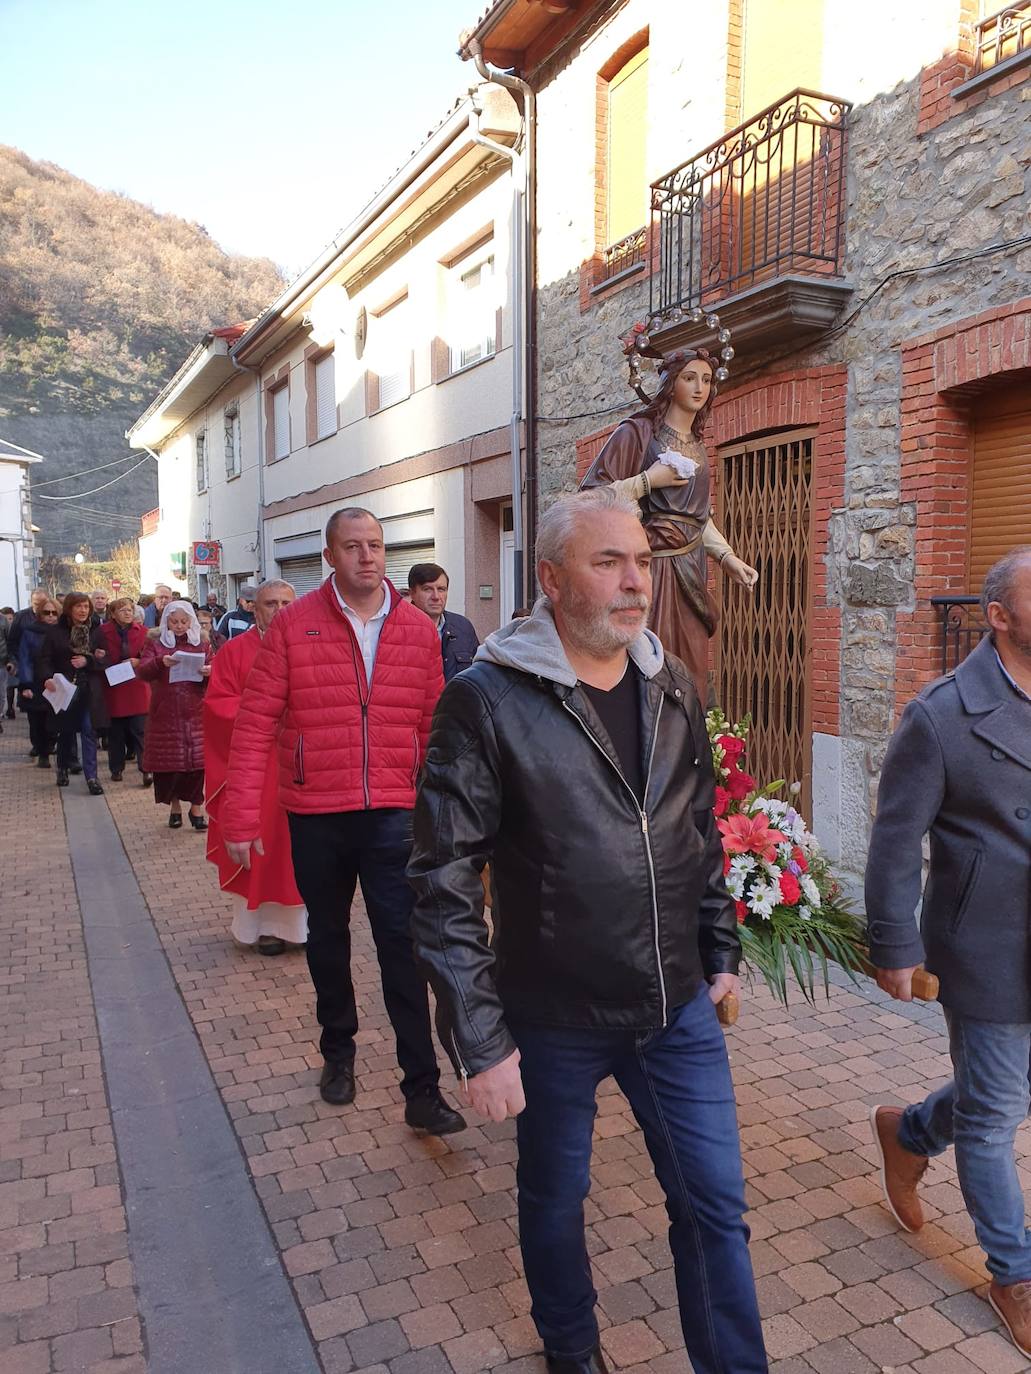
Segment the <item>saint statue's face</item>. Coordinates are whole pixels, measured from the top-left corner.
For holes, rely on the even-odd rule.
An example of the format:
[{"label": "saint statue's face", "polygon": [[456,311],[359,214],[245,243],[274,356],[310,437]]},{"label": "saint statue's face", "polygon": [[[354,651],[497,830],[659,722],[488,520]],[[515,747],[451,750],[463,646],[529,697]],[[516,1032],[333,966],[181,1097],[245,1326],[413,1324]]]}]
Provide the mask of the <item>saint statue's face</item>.
[{"label": "saint statue's face", "polygon": [[708,363],[697,358],[685,366],[678,376],[674,385],[673,401],[682,410],[695,415],[709,400],[712,387],[712,369]]}]

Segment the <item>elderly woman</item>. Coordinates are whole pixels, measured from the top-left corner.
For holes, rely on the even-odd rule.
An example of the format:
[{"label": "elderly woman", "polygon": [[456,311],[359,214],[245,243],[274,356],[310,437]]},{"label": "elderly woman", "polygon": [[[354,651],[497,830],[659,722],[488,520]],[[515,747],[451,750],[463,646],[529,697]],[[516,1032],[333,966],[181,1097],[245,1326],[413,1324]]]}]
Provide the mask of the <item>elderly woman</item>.
[{"label": "elderly woman", "polygon": [[81,738],[81,759],[88,790],[91,795],[104,794],[97,776],[97,728],[106,728],[108,720],[104,691],[103,669],[107,654],[98,641],[98,629],[90,622],[94,610],[86,593],[72,592],[65,597],[56,625],[46,631],[38,658],[38,671],[46,690],[53,690],[55,675],[60,674],[75,685],[76,695],[58,717],[57,786],[68,786],[70,765],[75,757],[76,735]]},{"label": "elderly woman", "polygon": [[[182,802],[188,803],[191,826],[203,832],[208,828],[203,812],[204,788],[204,762],[202,705],[210,669],[211,647],[203,635],[192,604],[177,599],[164,606],[159,626],[152,632],[142,652],[138,676],[149,684],[151,691],[142,764],[146,773],[153,774],[155,803],[170,806],[169,828],[177,829],[182,827]],[[201,680],[171,680],[177,653],[196,654],[202,659]]]},{"label": "elderly woman", "polygon": [[[132,748],[145,787],[151,780],[143,770],[144,735],[150,695],[148,684],[136,675],[128,679],[112,684],[105,679],[105,692],[110,723],[108,730],[108,755],[111,781],[122,781],[128,748]],[[134,604],[131,598],[124,597],[114,600],[107,608],[107,619],[99,626],[99,643],[107,652],[106,668],[128,663],[136,674],[148,639],[146,629],[134,619]]]}]

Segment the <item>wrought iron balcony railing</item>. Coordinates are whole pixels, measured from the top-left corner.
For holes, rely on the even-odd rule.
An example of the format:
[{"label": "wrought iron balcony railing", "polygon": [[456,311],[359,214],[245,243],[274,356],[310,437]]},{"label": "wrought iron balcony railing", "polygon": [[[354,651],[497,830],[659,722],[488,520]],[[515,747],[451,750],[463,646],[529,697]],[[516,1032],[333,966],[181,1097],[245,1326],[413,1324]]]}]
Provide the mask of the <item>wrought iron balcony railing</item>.
[{"label": "wrought iron balcony railing", "polygon": [[1012,4],[984,19],[976,26],[975,35],[976,50],[975,76],[988,72],[1031,49],[1031,0],[1024,0],[1024,3]]},{"label": "wrought iron balcony railing", "polygon": [[980,598],[975,595],[941,595],[929,599],[936,610],[941,628],[941,670],[943,674],[952,671],[976,646],[989,630],[980,613]]},{"label": "wrought iron balcony railing", "polygon": [[791,274],[840,277],[842,269],[845,211],[845,163],[848,102],[799,88],[652,184],[651,202],[659,237],[658,269],[651,278],[651,313],[703,307],[770,278]]},{"label": "wrought iron balcony railing", "polygon": [[606,285],[633,268],[646,263],[648,236],[647,227],[642,227],[606,248],[601,254],[595,268],[594,281],[595,288]]}]

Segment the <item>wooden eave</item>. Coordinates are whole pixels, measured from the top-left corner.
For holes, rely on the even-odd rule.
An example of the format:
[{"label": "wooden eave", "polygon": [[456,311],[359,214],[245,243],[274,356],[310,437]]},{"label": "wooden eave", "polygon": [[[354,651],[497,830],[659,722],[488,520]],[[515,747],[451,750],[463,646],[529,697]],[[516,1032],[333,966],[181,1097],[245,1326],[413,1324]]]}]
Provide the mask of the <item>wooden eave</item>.
[{"label": "wooden eave", "polygon": [[[486,61],[501,69],[515,69],[525,75],[539,67],[576,29],[598,5],[598,0],[511,0],[507,4],[503,0],[489,11],[472,31],[471,36],[479,41]],[[469,56],[467,46],[462,49],[462,57]]]}]

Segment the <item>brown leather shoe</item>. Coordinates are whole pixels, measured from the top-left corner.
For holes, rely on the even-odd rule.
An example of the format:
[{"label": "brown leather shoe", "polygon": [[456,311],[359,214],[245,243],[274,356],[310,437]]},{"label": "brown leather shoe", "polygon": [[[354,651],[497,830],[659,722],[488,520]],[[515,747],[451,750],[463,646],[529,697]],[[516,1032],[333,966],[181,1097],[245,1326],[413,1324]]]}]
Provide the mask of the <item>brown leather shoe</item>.
[{"label": "brown leather shoe", "polygon": [[989,1302],[1003,1322],[1013,1342],[1022,1353],[1031,1357],[1031,1280],[1004,1286],[993,1280],[989,1288]]},{"label": "brown leather shoe", "polygon": [[924,1217],[917,1187],[929,1164],[928,1158],[908,1152],[898,1143],[898,1132],[903,1113],[901,1109],[888,1106],[874,1106],[870,1117],[873,1134],[881,1159],[881,1179],[888,1207],[903,1228],[909,1232],[916,1232],[924,1225]]}]

